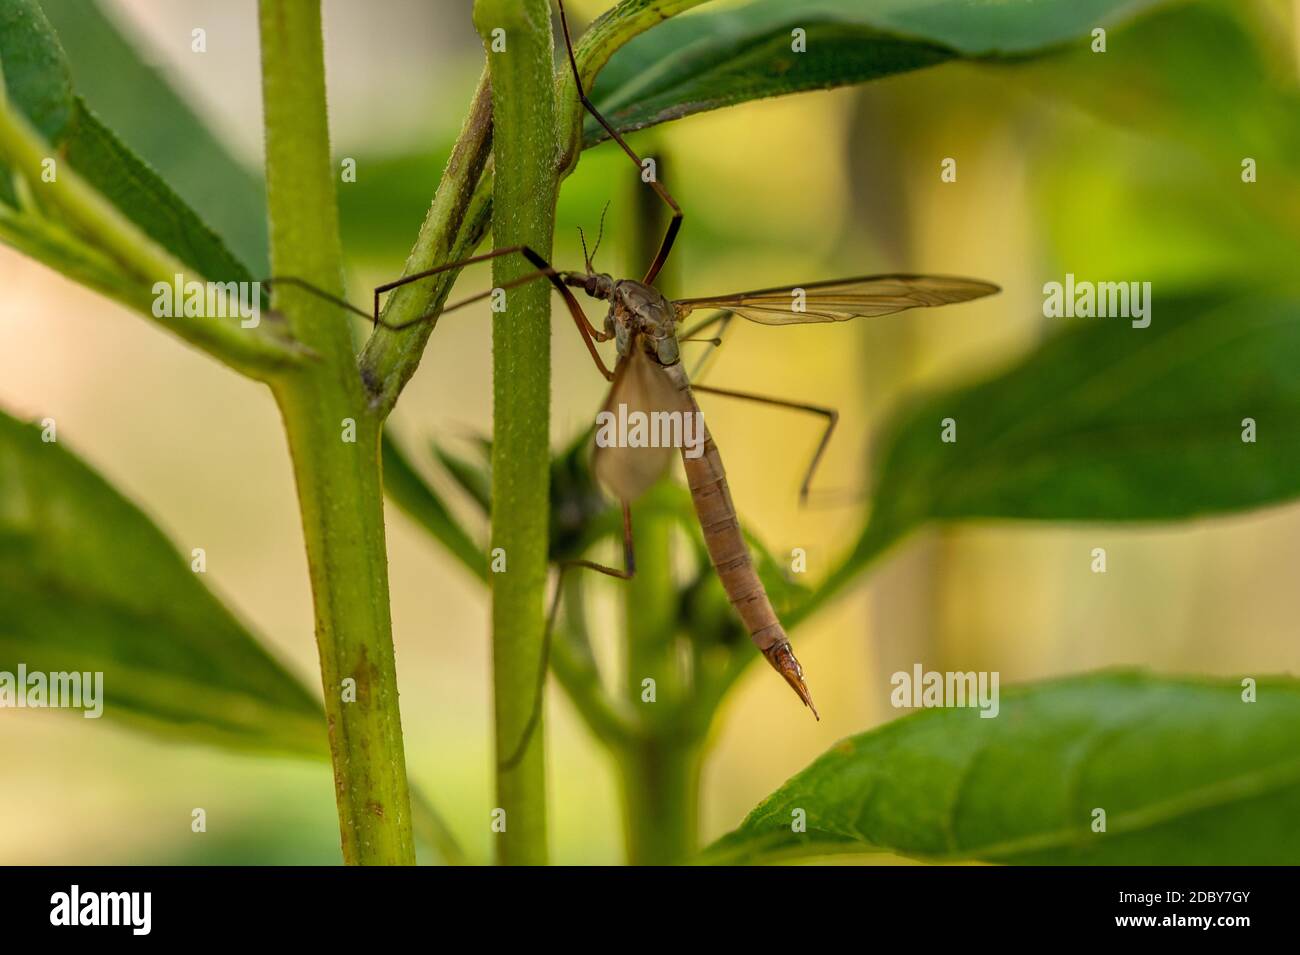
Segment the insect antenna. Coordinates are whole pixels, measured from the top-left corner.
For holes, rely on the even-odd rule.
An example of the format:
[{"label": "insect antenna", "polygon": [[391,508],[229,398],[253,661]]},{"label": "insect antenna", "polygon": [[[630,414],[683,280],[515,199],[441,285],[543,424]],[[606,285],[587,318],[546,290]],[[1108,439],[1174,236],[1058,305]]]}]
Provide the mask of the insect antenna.
[{"label": "insect antenna", "polygon": [[598,233],[596,241],[591,251],[591,254],[588,260],[589,269],[590,268],[603,237],[603,229],[606,216],[610,203],[608,199],[602,211],[599,222]]},{"label": "insect antenna", "polygon": [[586,270],[589,275],[594,272],[592,261],[592,254],[588,253],[584,232],[581,226],[577,226],[583,251]]},{"label": "insect antenna", "polygon": [[585,240],[585,233],[581,226],[577,226],[583,251],[586,270],[589,275],[594,273],[594,258],[603,237],[604,221],[610,204],[608,200],[602,211],[596,240],[589,252]]}]

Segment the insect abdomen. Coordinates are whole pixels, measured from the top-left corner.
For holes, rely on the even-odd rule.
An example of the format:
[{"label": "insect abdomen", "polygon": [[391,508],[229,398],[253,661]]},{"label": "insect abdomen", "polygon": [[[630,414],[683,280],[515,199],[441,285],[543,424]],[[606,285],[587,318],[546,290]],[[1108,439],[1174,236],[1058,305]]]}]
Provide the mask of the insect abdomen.
[{"label": "insect abdomen", "polygon": [[[705,425],[702,453],[695,457],[682,456],[688,484],[713,565],[732,604],[736,609],[757,647],[765,652],[786,640],[784,631],[753,565],[731,497],[723,463],[713,438]],[[679,363],[666,369],[682,395],[682,405],[697,413],[699,409]]]},{"label": "insect abdomen", "polygon": [[740,527],[721,460],[716,447],[706,428],[703,455],[693,459],[683,456],[689,486],[711,559],[730,601],[737,611],[756,646],[764,652],[786,640],[785,634],[755,569]]},{"label": "insect abdomen", "polygon": [[[747,628],[753,642],[809,708],[817,715],[803,678],[803,672],[753,564],[731,497],[721,457],[706,424],[702,453],[695,457],[688,456],[684,447],[682,457],[689,487],[711,560],[731,603]],[[665,369],[680,394],[681,406],[693,412],[700,412],[684,372],[679,362]]]}]

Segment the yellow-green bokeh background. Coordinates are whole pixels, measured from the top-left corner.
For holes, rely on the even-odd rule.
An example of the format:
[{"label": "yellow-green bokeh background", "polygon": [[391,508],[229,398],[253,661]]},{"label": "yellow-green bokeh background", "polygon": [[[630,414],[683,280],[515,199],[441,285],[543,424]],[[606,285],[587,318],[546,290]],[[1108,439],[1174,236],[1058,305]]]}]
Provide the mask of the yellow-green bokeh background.
[{"label": "yellow-green bokeh background", "polygon": [[[639,140],[668,154],[665,179],[687,211],[673,291],[693,295],[895,269],[975,275],[1003,285],[1001,296],[968,305],[843,326],[796,328],[735,327],[710,381],[841,408],[841,429],[822,470],[823,488],[863,488],[871,437],[884,412],[912,390],[972,377],[1023,352],[1049,330],[1041,314],[1041,284],[1065,273],[1096,275],[1086,255],[1060,261],[1049,226],[1056,203],[1072,201],[1073,228],[1104,237],[1109,223],[1087,215],[1125,201],[1123,163],[1100,175],[1099,158],[1172,148],[1047,96],[1026,93],[1017,69],[951,65],[850,90],[808,94],[692,117]],[[921,661],[928,669],[997,669],[1006,683],[1123,664],[1170,672],[1255,675],[1298,670],[1300,509],[1293,507],[1155,529],[998,524],[928,532],[907,541],[866,581],[794,635],[824,718],[815,724],[766,667],[753,667],[725,707],[703,781],[702,838],[724,834],[760,799],[840,738],[890,719],[889,674]],[[309,590],[287,453],[271,396],[123,309],[0,247],[0,405],[19,417],[55,417],[61,439],[153,517],[180,549],[206,548],[209,582],[309,685],[318,685]],[[0,863],[337,862],[338,850],[329,767],[174,744],[53,711],[0,711]],[[491,739],[487,594],[390,505],[389,536],[395,639],[409,767],[477,861],[490,858]],[[466,2],[325,2],[332,127],[338,156],[397,156],[454,136],[482,61]],[[814,579],[853,537],[862,506],[801,511],[795,491],[819,429],[801,416],[714,399],[705,405],[742,515],[778,555],[803,546]],[[168,73],[252,166],[260,161],[260,109],[254,4],[123,0],[113,11],[150,44]],[[548,730],[553,859],[560,862],[621,862],[623,851],[612,770],[556,687],[551,690]],[[393,421],[408,448],[433,436],[490,431],[490,334],[485,308],[442,321]],[[561,196],[561,220],[591,227],[605,197],[614,199],[600,266],[623,272],[635,170],[606,145],[588,154]],[[553,433],[557,444],[588,424],[605,388],[565,318],[554,321]],[[350,240],[352,297],[396,274],[425,207],[417,202],[387,226],[386,241]],[[580,264],[575,232],[557,234],[556,262]],[[208,54],[189,52],[190,28],[208,29]],[[1092,547],[1108,549],[1108,574],[1090,573]],[[939,162],[957,158],[958,182],[940,183]],[[190,833],[192,808],[207,809],[208,833]],[[487,272],[468,272],[458,289],[483,288]],[[1233,168],[1212,189],[1242,189]],[[1150,280],[1137,263],[1132,273],[1099,278]],[[587,18],[607,4],[574,1]],[[612,672],[613,640],[600,644]]]}]

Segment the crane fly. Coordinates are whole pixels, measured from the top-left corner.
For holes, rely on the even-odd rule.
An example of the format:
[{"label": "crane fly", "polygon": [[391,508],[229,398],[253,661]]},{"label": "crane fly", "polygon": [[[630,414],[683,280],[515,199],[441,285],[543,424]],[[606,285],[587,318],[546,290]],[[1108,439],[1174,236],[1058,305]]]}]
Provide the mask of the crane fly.
[{"label": "crane fly", "polygon": [[[618,358],[605,411],[623,407],[649,416],[655,413],[700,414],[692,385],[680,355],[677,328],[689,313],[700,308],[722,309],[750,320],[769,325],[837,321],[970,300],[997,291],[991,284],[968,279],[909,275],[871,276],[710,297],[668,300],[650,283],[628,279],[614,280],[608,274],[585,274],[583,288],[591,296],[611,302],[603,335],[617,341]],[[680,456],[710,558],[730,601],[746,627],[755,646],[813,712],[817,713],[793,650],[754,567],[739,524],[719,450],[705,424],[702,455],[691,455],[683,445]],[[671,447],[597,447],[594,458],[595,475],[623,503],[635,500],[662,476],[671,463]],[[827,444],[836,419],[830,411],[829,424],[801,490],[805,497],[816,465]],[[697,386],[698,390],[814,410],[819,409],[747,394]],[[797,295],[804,311],[791,309]]]},{"label": "crane fly", "polygon": [[[617,279],[595,269],[584,240],[584,271],[559,271],[528,246],[511,246],[411,274],[376,288],[372,314],[292,276],[270,278],[264,284],[294,285],[387,328],[397,330],[435,319],[450,311],[486,298],[492,291],[472,296],[407,322],[389,323],[380,319],[379,296],[400,286],[504,255],[520,254],[536,269],[506,285],[507,289],[545,277],[560,293],[597,368],[611,384],[605,410],[621,406],[646,413],[700,414],[695,391],[742,399],[820,414],[829,421],[799,492],[806,499],[811,480],[837,421],[834,409],[691,383],[678,347],[701,330],[735,315],[764,326],[837,322],[973,300],[1000,291],[997,285],[969,278],[905,274],[875,275],[670,301],[654,284],[670,253],[683,221],[683,210],[657,178],[643,179],[673,212],[655,256],[642,279]],[[728,597],[758,650],[816,716],[802,669],[756,571],[740,526],[718,447],[704,425],[702,453],[689,455],[680,448],[687,482],[710,558]],[[586,560],[565,561],[559,572],[579,566],[628,580],[635,572],[630,505],[665,473],[672,461],[672,447],[597,447],[592,463],[597,479],[622,503],[624,566],[622,570]],[[563,2],[557,1],[568,60],[582,105],[641,172],[643,161],[588,97],[579,74]],[[610,304],[602,329],[591,324],[572,290]],[[546,660],[545,652],[532,718],[515,753],[501,764],[508,767],[521,755],[539,715]],[[699,309],[719,310],[687,332],[678,332],[688,315]],[[595,344],[614,340],[618,360],[610,371]],[[558,584],[545,629],[548,646],[560,592]]]}]

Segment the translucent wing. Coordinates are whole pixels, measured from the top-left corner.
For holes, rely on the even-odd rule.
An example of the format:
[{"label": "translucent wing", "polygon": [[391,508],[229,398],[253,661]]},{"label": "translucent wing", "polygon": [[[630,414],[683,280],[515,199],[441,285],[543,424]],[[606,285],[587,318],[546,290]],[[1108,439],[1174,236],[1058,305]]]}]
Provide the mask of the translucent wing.
[{"label": "translucent wing", "polygon": [[643,421],[651,421],[650,414],[656,411],[684,411],[683,399],[664,371],[634,341],[629,356],[619,359],[610,393],[597,424],[593,470],[600,483],[612,494],[624,501],[633,501],[651,487],[666,471],[671,463],[675,449],[671,447],[628,447],[624,427],[633,428],[639,415]]},{"label": "translucent wing", "polygon": [[674,301],[678,320],[698,308],[716,308],[729,310],[751,321],[771,325],[845,321],[857,317],[874,317],[916,307],[929,307],[968,301],[1001,291],[998,286],[978,280],[956,277],[897,274],[853,278],[766,289],[721,296],[683,299]]}]

